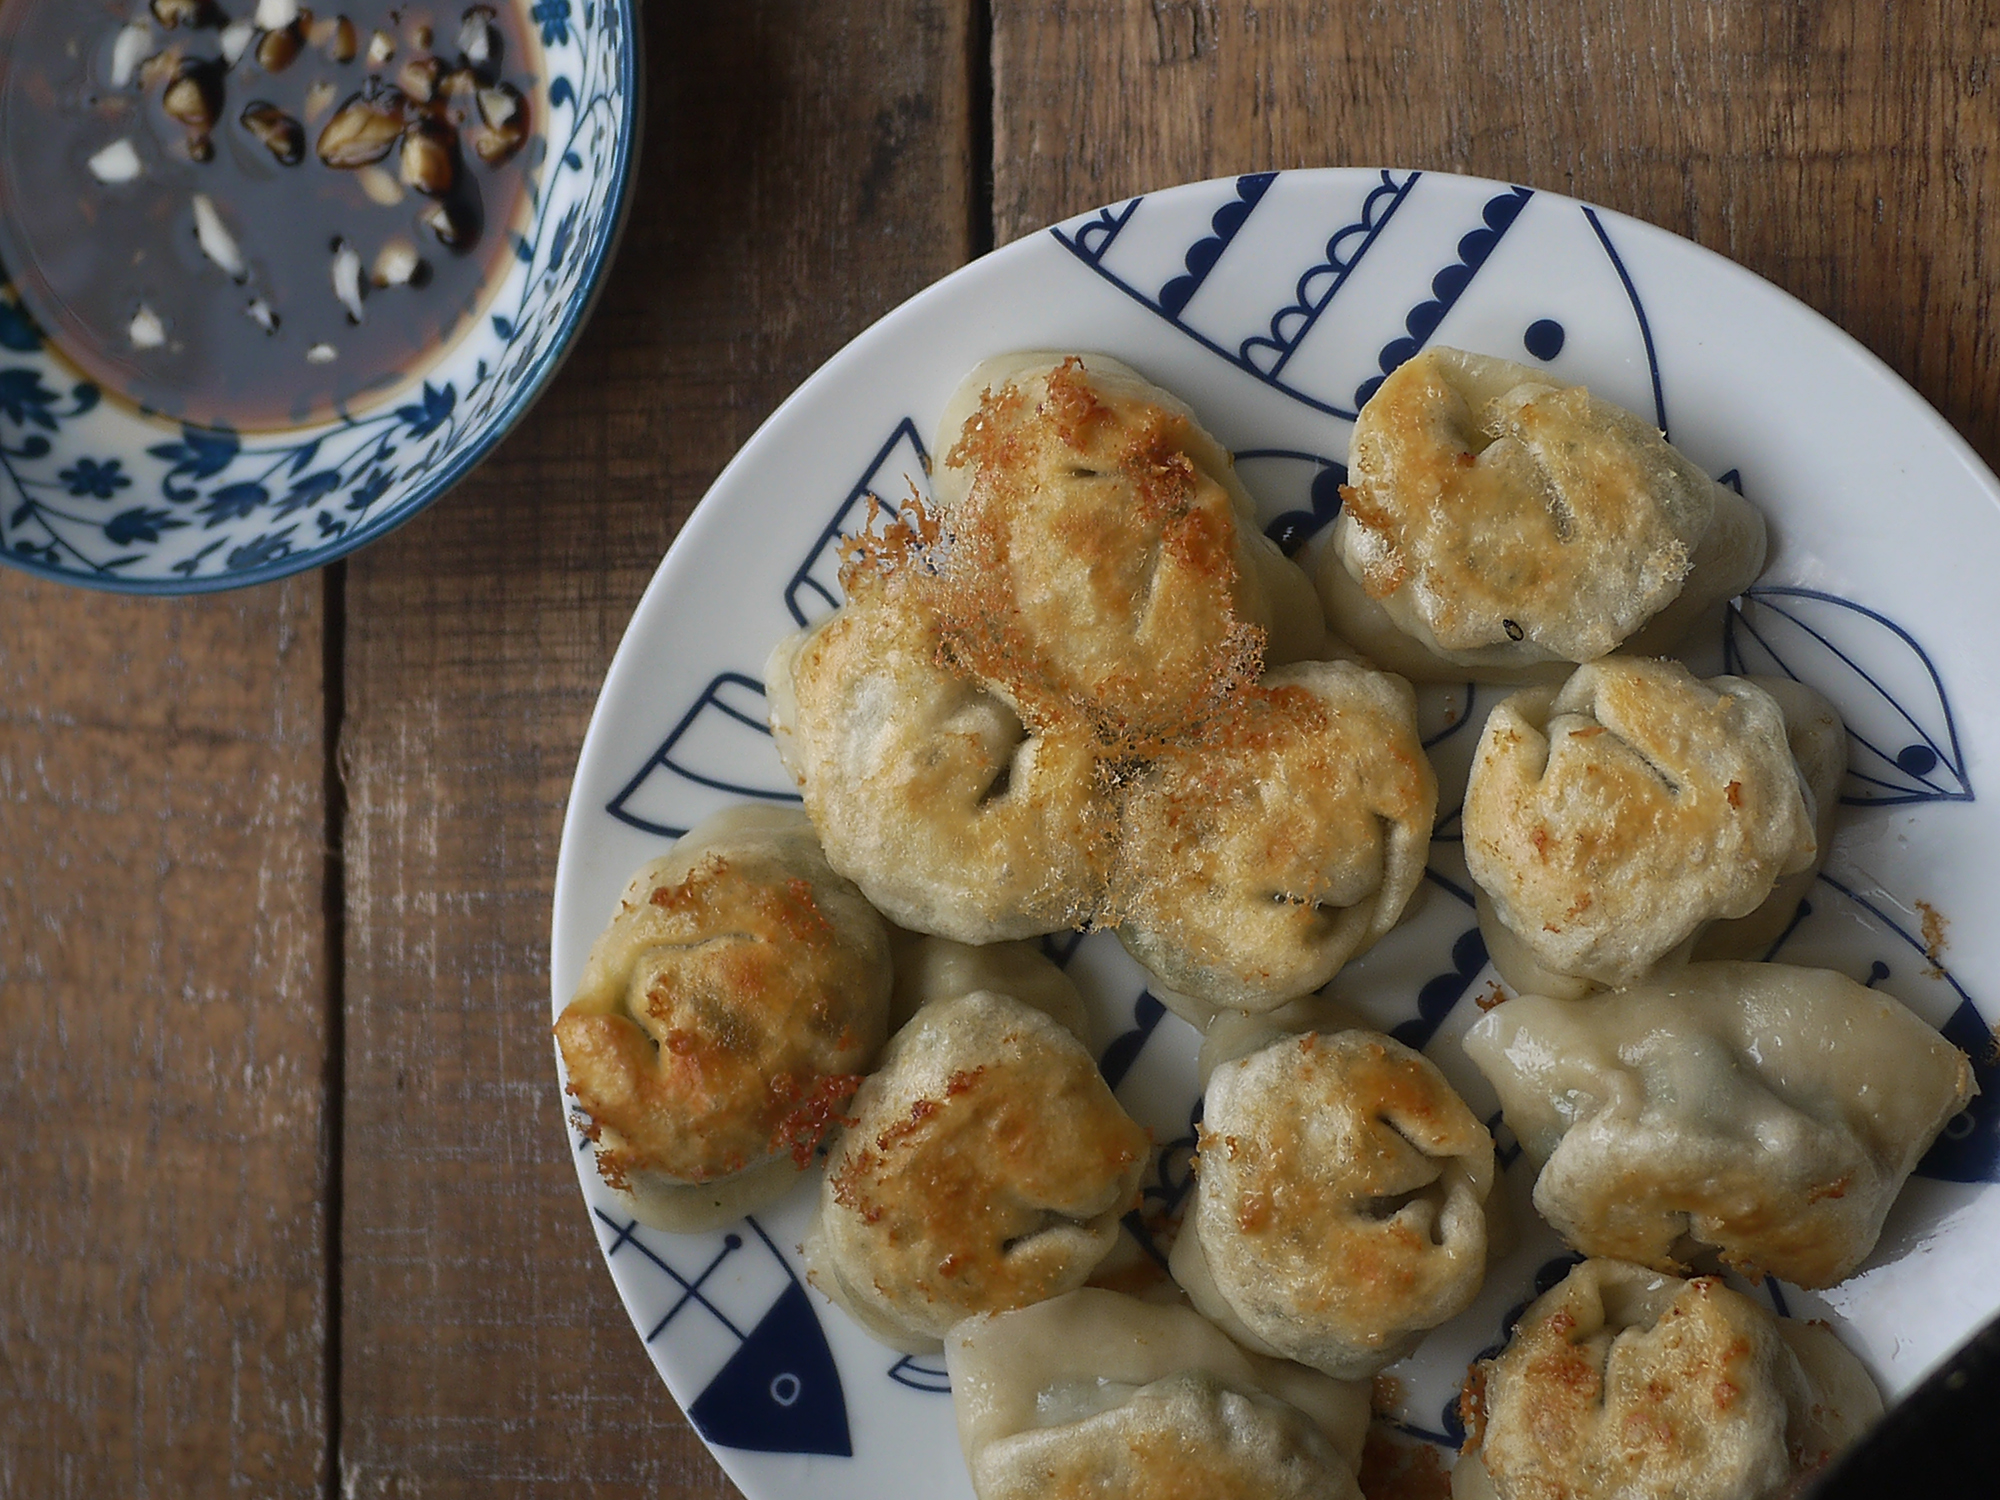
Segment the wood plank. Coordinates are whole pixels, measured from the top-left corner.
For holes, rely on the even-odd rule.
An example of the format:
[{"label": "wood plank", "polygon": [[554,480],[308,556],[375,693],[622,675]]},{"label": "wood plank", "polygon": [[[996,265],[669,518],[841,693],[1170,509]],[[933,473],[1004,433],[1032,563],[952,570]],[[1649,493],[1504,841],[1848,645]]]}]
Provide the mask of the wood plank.
[{"label": "wood plank", "polygon": [[570,365],[520,432],[433,512],[349,564],[346,675],[347,1041],[343,1232],[341,1470],[350,1495],[720,1496],[734,1493],[675,1409],[617,1303],[575,1188],[554,1080],[546,998],[550,901],[561,813],[589,709],[630,610],[671,537],[717,470],[788,390],[876,315],[961,261],[967,249],[967,7],[910,0],[868,8],[797,1],[652,12],[648,127],[632,221],[601,307]]},{"label": "wood plank", "polygon": [[0,570],[0,1128],[0,1471],[0,1496],[321,1495],[327,1458],[325,1242],[327,1032],[321,582],[313,577],[204,601],[117,600]]},{"label": "wood plank", "polygon": [[1425,5],[1194,0],[1070,0],[1054,5],[994,0],[995,221],[1001,243],[1099,203],[1182,180],[1273,167],[1342,164],[1418,166],[1498,177],[1572,193],[1682,232],[1773,280],[1851,331],[1944,411],[1991,463],[2000,460],[2000,324],[1994,315],[2000,251],[1984,228],[2000,208],[1999,5],[1926,0],[1890,6],[1858,0],[1738,6],[1702,0],[1470,0]]}]

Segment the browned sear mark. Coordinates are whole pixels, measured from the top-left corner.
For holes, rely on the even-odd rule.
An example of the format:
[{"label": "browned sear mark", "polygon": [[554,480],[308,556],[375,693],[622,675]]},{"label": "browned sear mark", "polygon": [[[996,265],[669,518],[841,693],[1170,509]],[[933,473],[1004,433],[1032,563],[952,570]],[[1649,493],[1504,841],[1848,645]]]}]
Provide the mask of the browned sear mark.
[{"label": "browned sear mark", "polygon": [[1947,918],[1929,902],[1919,899],[1914,903],[1921,915],[1921,928],[1929,978],[1943,978],[1942,956],[1946,943]]},{"label": "browned sear mark", "polygon": [[771,1147],[774,1153],[788,1151],[798,1169],[805,1170],[822,1140],[835,1124],[850,1125],[855,1122],[841,1110],[864,1081],[860,1074],[814,1076],[803,1081],[789,1074],[772,1079],[773,1096],[792,1104],[772,1132]]}]

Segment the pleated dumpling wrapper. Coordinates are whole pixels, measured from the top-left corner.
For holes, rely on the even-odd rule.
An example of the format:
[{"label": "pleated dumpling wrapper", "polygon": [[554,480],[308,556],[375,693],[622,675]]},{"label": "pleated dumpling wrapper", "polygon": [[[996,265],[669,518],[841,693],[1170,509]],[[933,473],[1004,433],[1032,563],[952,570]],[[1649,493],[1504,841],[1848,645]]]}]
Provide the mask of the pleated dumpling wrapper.
[{"label": "pleated dumpling wrapper", "polygon": [[1873,1248],[1893,1199],[1926,1149],[1975,1092],[1968,1057],[1898,1001],[1834,972],[1772,964],[1721,962],[1690,965],[1629,989],[1576,1001],[1520,996],[1487,1011],[1465,1036],[1465,1052],[1497,1089],[1506,1121],[1540,1169],[1534,1205],[1575,1249],[1671,1270],[1684,1269],[1685,1239],[1718,1250],[1725,1265],[1807,1287],[1828,1287],[1852,1275]]},{"label": "pleated dumpling wrapper", "polygon": [[1282,668],[1235,695],[1202,737],[1164,752],[1130,777],[1108,903],[1120,942],[1155,976],[1154,993],[1198,1026],[1218,1007],[1263,1011],[1315,990],[1397,924],[1423,878],[1438,790],[1417,728],[1414,694],[1403,679],[1347,662],[1312,662]]},{"label": "pleated dumpling wrapper", "polygon": [[1723,601],[1741,591],[1761,572],[1766,546],[1765,523],[1752,507],[1671,447],[1649,422],[1541,371],[1492,357],[1437,346],[1418,353],[1389,375],[1357,416],[1342,507],[1319,563],[1318,583],[1333,629],[1382,665],[1419,680],[1530,680],[1552,664],[1589,662],[1623,646],[1635,652],[1666,651]]},{"label": "pleated dumpling wrapper", "polygon": [[1292,1364],[1246,1353],[1193,1311],[1089,1288],[1029,1308],[966,1320],[951,1331],[945,1353],[961,1441],[978,1500],[1361,1500],[1355,1478],[1369,1418],[1369,1385],[1335,1380]]},{"label": "pleated dumpling wrapper", "polygon": [[1882,1414],[1881,1398],[1861,1363],[1825,1325],[1780,1318],[1710,1276],[1687,1281],[1616,1261],[1585,1261],[1525,1311],[1504,1351],[1474,1367],[1463,1401],[1469,1438],[1452,1475],[1452,1500],[1776,1500],[1847,1447]]},{"label": "pleated dumpling wrapper", "polygon": [[946,545],[939,554],[938,604],[953,653],[967,671],[989,683],[1031,723],[1082,721],[1108,746],[1135,753],[1186,734],[1235,688],[1271,667],[1322,654],[1325,627],[1310,579],[1263,534],[1229,454],[1178,399],[1110,356],[1024,352],[985,361],[967,376],[948,403],[940,424],[935,491]]},{"label": "pleated dumpling wrapper", "polygon": [[1756,675],[1742,679],[1764,690],[1777,702],[1785,718],[1788,743],[1804,783],[1814,815],[1815,857],[1807,866],[1779,879],[1763,903],[1744,917],[1718,919],[1699,932],[1692,956],[1698,960],[1764,958],[1796,919],[1832,849],[1839,813],[1842,783],[1848,767],[1848,733],[1837,708],[1816,690],[1790,677]]},{"label": "pleated dumpling wrapper", "polygon": [[1482,930],[1502,976],[1516,989],[1569,995],[1633,982],[1694,938],[1713,919],[1746,917],[1769,899],[1779,879],[1810,869],[1820,854],[1812,795],[1793,756],[1785,712],[1768,691],[1742,678],[1697,679],[1677,661],[1619,656],[1578,668],[1560,688],[1528,688],[1500,702],[1488,716],[1474,756],[1463,812],[1465,858],[1482,895]]},{"label": "pleated dumpling wrapper", "polygon": [[1436,798],[1406,682],[1353,664],[1305,660],[1328,645],[1307,578],[1261,534],[1228,455],[1175,398],[1105,357],[1026,354],[986,363],[968,378],[945,415],[935,509],[914,504],[884,530],[853,538],[842,578],[848,602],[830,618],[778,644],[767,669],[774,736],[833,862],[899,926],[977,944],[1093,925],[1116,928],[1165,989],[1201,1015],[1216,1006],[1269,1007],[1311,990],[1397,922],[1421,875]]},{"label": "pleated dumpling wrapper", "polygon": [[1103,797],[1097,740],[1089,727],[1069,720],[1030,728],[1004,698],[953,665],[921,571],[863,568],[846,572],[847,603],[826,620],[779,643],[767,670],[774,737],[835,868],[852,878],[882,912],[900,926],[969,943],[1016,940],[1086,923],[1101,906],[1116,812]]},{"label": "pleated dumpling wrapper", "polygon": [[909,1353],[935,1352],[954,1323],[970,1314],[1022,1306],[1080,1287],[1116,1244],[1122,1215],[1136,1205],[1138,1184],[1150,1157],[1150,1138],[1121,1109],[1084,1045],[1048,1015],[997,991],[979,991],[924,1005],[886,1047],[881,1068],[860,1089],[832,1153],[804,1250],[810,1281],[881,1341]]},{"label": "pleated dumpling wrapper", "polygon": [[982,990],[995,990],[1044,1013],[1089,1046],[1093,1040],[1089,1011],[1080,991],[1064,970],[1049,958],[1038,941],[1029,940],[973,945],[897,929],[890,934],[896,976],[891,1008],[890,1031],[898,1031],[926,1005]]},{"label": "pleated dumpling wrapper", "polygon": [[1490,1251],[1488,1208],[1495,1176],[1493,1139],[1431,1061],[1390,1037],[1327,1017],[1320,1028],[1293,1035],[1249,1018],[1220,1018],[1203,1046],[1206,1080],[1192,1200],[1171,1254],[1171,1271],[1198,1309],[1246,1347],[1345,1379],[1368,1376],[1410,1351],[1427,1331],[1467,1308],[1481,1287]]},{"label": "pleated dumpling wrapper", "polygon": [[805,1171],[822,1136],[873,1064],[885,1038],[893,976],[887,927],[854,886],[829,869],[808,820],[797,811],[746,805],[724,810],[695,828],[633,877],[609,926],[594,944],[576,992],[554,1028],[573,1094],[587,1119],[600,1173],[637,1219],[678,1233],[718,1227],[775,1200]]}]

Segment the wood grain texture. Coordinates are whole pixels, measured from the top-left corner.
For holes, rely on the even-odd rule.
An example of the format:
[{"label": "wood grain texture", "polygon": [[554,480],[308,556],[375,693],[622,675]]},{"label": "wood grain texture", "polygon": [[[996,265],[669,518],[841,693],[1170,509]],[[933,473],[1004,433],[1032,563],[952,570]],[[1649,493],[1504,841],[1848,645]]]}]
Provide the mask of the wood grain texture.
[{"label": "wood grain texture", "polygon": [[[0,1121],[18,1147],[0,1155],[0,1496],[309,1495],[328,1490],[342,1496],[727,1496],[732,1491],[658,1384],[594,1250],[567,1161],[547,1039],[547,918],[561,813],[590,705],[637,595],[695,499],[773,405],[847,338],[993,235],[1003,242],[1097,203],[1191,178],[1274,166],[1389,163],[1482,173],[1575,193],[1685,233],[1766,275],[1850,329],[1942,408],[1991,462],[2000,458],[1996,251],[1984,229],[2000,205],[2000,0],[1631,0],[991,1],[991,57],[982,52],[979,0],[794,0],[698,7],[650,4],[649,125],[630,232],[590,331],[543,404],[467,484],[419,520],[355,559],[330,616],[315,578],[208,601],[123,603],[0,574]],[[332,619],[341,671],[344,871],[332,883],[344,971],[342,1097],[329,1100],[322,621]],[[339,1261],[328,1267],[329,1130],[338,1122]],[[328,1401],[328,1295],[339,1306],[337,1392]]]},{"label": "wood grain texture", "polygon": [[1989,0],[1793,0],[1783,4],[1734,0],[1360,0],[1342,4],[1209,0],[993,0],[995,227],[1001,243],[1106,200],[1203,176],[1299,165],[1397,165],[1476,173],[1569,192],[1685,234],[1766,276],[1848,329],[1935,403],[1989,460],[2000,459],[2000,360],[1996,360],[2000,249],[1983,229],[2000,209],[2000,6]]},{"label": "wood grain texture", "polygon": [[734,1493],[667,1396],[617,1302],[577,1194],[554,1084],[547,981],[550,905],[561,813],[591,704],[632,607],[674,532],[721,466],[789,389],[882,311],[960,262],[967,248],[966,8],[917,2],[866,7],[799,2],[649,9],[649,121],[629,229],[603,302],[571,363],[529,421],[461,489],[397,536],[350,563],[343,764],[348,802],[341,1465],[346,1496],[721,1496]]},{"label": "wood grain texture", "polygon": [[326,1466],[326,991],[320,581],[314,577],[212,600],[115,600],[7,573],[0,576],[0,1132],[0,1496],[92,1500],[103,1496],[320,1495]]}]

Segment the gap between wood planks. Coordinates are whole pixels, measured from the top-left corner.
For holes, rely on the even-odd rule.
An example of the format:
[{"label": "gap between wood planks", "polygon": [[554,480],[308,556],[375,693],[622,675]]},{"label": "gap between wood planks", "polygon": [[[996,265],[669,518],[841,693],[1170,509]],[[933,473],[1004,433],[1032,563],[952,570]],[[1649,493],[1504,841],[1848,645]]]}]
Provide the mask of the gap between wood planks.
[{"label": "gap between wood planks", "polygon": [[[347,874],[344,849],[348,806],[342,752],[346,705],[345,691],[347,563],[339,559],[323,569],[323,760],[325,828],[323,878],[328,1013],[323,1126],[326,1142],[324,1398],[326,1435],[323,1487],[327,1500],[343,1500],[342,1409],[342,1256],[344,1154]],[[992,0],[970,0],[965,83],[969,121],[968,259],[995,249],[995,107]]]},{"label": "gap between wood planks", "polygon": [[345,972],[346,880],[344,841],[347,801],[340,754],[345,712],[346,599],[347,563],[337,559],[322,571],[323,802],[325,825],[323,872],[327,1021],[323,1124],[326,1142],[324,1367],[323,1372],[326,1437],[323,1483],[327,1500],[340,1500],[342,1259],[345,1072]]}]

